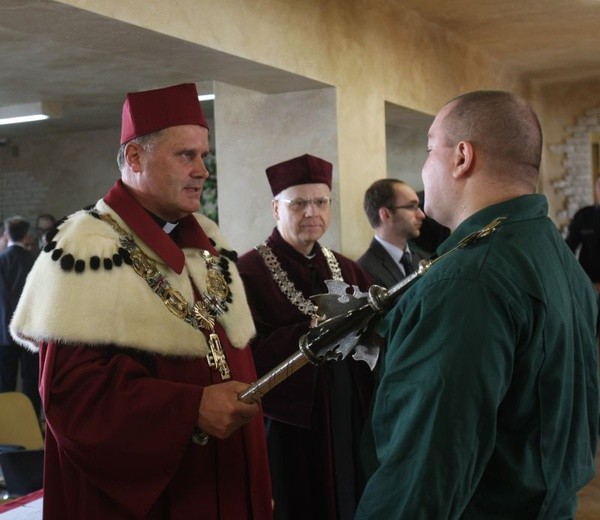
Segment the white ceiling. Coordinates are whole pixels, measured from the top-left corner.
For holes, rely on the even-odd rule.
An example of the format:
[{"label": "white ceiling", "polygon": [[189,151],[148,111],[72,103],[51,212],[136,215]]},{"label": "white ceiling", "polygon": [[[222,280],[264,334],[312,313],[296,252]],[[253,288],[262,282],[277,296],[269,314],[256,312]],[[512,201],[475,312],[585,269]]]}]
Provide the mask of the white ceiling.
[{"label": "white ceiling", "polygon": [[[61,119],[33,124],[0,126],[0,140],[44,133],[111,127],[119,121],[123,92],[181,81],[220,81],[264,92],[281,92],[322,87],[320,83],[286,72],[102,17],[49,0],[0,0],[0,106],[44,100],[61,101],[64,113]],[[370,0],[371,7],[378,2],[397,2],[417,11],[432,22],[453,31],[465,41],[503,62],[534,82],[572,81],[600,76],[600,0]]]},{"label": "white ceiling", "polygon": [[90,13],[48,0],[0,0],[0,106],[29,103],[41,100],[60,101],[63,106],[63,118],[36,123],[0,126],[0,139],[55,132],[113,127],[119,125],[124,92],[193,80],[202,86],[216,80],[267,93],[273,93],[324,87],[321,83],[270,67]]}]

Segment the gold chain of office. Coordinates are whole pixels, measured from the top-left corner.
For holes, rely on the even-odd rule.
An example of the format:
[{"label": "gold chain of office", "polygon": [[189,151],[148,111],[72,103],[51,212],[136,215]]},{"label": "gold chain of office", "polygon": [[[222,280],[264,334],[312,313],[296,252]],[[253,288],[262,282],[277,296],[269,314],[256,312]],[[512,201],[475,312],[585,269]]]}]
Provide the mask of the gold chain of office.
[{"label": "gold chain of office", "polygon": [[199,291],[200,299],[193,304],[188,303],[182,294],[176,289],[172,287],[164,274],[160,272],[155,261],[143,252],[134,240],[133,236],[120,227],[113,217],[107,214],[95,213],[98,217],[108,224],[118,233],[121,246],[129,253],[134,271],[145,280],[154,293],[161,299],[170,312],[191,326],[205,334],[209,350],[206,356],[209,367],[219,371],[222,379],[230,379],[230,370],[219,338],[214,329],[216,318],[226,310],[226,301],[230,294],[230,289],[221,271],[219,263],[209,251],[203,250],[202,256],[207,268],[207,291]]},{"label": "gold chain of office", "polygon": [[[300,292],[289,278],[287,273],[281,266],[277,258],[269,246],[265,242],[255,247],[263,259],[273,278],[280,290],[286,297],[288,301],[304,314],[314,319],[318,319],[318,307]],[[331,273],[334,280],[343,281],[342,273],[337,260],[332,252],[327,248],[321,245],[321,250],[326,260]]]}]

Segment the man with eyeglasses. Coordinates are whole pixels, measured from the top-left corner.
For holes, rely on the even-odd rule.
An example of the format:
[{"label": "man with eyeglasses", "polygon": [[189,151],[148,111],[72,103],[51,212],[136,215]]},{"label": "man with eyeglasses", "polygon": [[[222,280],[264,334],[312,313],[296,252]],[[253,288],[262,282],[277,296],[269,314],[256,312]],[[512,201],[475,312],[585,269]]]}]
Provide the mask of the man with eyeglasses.
[{"label": "man with eyeglasses", "polygon": [[375,236],[364,254],[356,262],[367,271],[378,285],[387,288],[391,287],[416,270],[419,262],[425,255],[416,247],[411,249],[408,244],[409,240],[419,237],[421,228],[425,215],[419,206],[419,198],[415,191],[406,183],[398,179],[380,179],[372,184],[364,194],[364,209],[370,224],[375,231]]},{"label": "man with eyeglasses", "polygon": [[[349,359],[342,362],[305,366],[263,397],[263,407],[267,420],[267,434],[275,507],[275,519],[352,519],[362,488],[359,472],[358,446],[366,415],[372,388],[372,378],[366,364]],[[364,290],[372,283],[369,277],[355,262],[322,246],[318,243],[330,223],[332,164],[320,158],[306,154],[267,168],[266,172],[273,193],[272,210],[276,226],[269,238],[239,259],[238,268],[243,279],[258,333],[251,344],[258,374],[263,375],[298,350],[298,341],[317,320],[318,311],[309,299],[311,295],[328,292],[324,280],[341,279]]]}]

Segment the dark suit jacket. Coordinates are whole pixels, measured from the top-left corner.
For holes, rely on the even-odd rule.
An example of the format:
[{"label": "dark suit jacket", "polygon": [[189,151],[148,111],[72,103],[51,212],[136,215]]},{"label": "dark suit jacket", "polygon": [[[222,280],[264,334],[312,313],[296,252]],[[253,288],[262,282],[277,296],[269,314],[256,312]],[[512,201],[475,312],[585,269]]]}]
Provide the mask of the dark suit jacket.
[{"label": "dark suit jacket", "polygon": [[17,245],[12,245],[0,253],[0,345],[8,345],[14,343],[8,330],[11,319],[20,297],[25,283],[26,278],[33,265],[35,259],[34,255]]},{"label": "dark suit jacket", "polygon": [[[399,265],[388,253],[378,240],[373,238],[368,249],[357,261],[360,266],[371,275],[376,284],[386,288],[390,288],[405,277]],[[414,247],[410,247],[413,265],[417,270],[419,262],[426,257]]]}]

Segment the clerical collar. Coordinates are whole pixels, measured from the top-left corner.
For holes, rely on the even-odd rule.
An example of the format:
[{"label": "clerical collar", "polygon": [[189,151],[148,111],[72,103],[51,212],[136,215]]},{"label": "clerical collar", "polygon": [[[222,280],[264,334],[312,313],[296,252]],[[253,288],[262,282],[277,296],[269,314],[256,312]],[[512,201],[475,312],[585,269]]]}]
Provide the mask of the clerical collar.
[{"label": "clerical collar", "polygon": [[168,234],[169,234],[176,228],[179,223],[179,222],[172,223],[168,222],[164,222],[166,223],[162,226],[162,229]]},{"label": "clerical collar", "polygon": [[316,241],[312,248],[310,253],[306,255],[304,255],[307,259],[311,260],[316,256],[318,248]]},{"label": "clerical collar", "polygon": [[176,228],[179,223],[179,221],[172,223],[167,221],[147,210],[146,210],[153,220],[162,228],[165,233],[169,234]]}]

